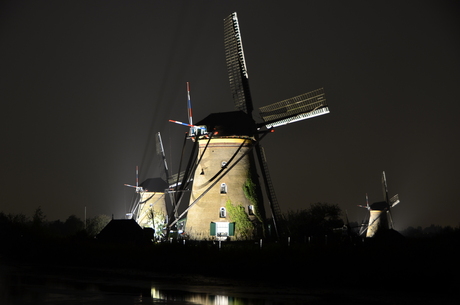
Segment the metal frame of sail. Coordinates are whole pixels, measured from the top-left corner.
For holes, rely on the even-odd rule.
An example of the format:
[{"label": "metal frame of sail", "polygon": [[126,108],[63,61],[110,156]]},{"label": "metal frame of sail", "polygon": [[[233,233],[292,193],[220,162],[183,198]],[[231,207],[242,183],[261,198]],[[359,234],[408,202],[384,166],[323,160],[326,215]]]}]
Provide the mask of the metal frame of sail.
[{"label": "metal frame of sail", "polygon": [[233,100],[234,100],[236,109],[243,111],[248,114],[251,114],[253,110],[252,100],[249,89],[248,77],[242,43],[242,40],[237,17],[236,12],[224,19],[224,42],[227,67],[229,75],[229,79]]},{"label": "metal frame of sail", "polygon": [[261,117],[265,123],[259,125],[264,125],[268,128],[284,125],[298,121],[307,119],[329,113],[323,88],[322,88],[269,105],[259,108]]}]

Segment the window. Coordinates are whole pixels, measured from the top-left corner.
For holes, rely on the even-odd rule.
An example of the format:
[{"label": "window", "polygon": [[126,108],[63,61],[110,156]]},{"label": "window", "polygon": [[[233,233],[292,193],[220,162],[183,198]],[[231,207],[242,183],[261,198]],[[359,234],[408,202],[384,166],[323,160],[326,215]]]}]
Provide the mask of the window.
[{"label": "window", "polygon": [[225,240],[230,236],[234,236],[235,227],[235,223],[233,221],[232,223],[226,222],[211,222],[210,225],[210,235],[212,236],[216,236],[218,240]]},{"label": "window", "polygon": [[219,211],[219,217],[222,218],[226,218],[226,209],[227,208],[221,207]]},{"label": "window", "polygon": [[222,183],[220,189],[220,193],[222,194],[226,194],[227,192],[227,185],[224,183]]}]

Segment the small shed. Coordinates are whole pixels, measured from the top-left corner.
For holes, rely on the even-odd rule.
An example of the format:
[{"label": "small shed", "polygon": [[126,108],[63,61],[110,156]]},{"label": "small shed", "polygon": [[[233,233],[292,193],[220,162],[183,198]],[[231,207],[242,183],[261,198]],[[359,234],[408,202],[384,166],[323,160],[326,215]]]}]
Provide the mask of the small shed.
[{"label": "small shed", "polygon": [[112,219],[101,231],[96,237],[98,240],[106,242],[115,242],[119,243],[134,242],[143,242],[150,241],[153,237],[151,230],[144,230],[138,225],[134,219]]}]

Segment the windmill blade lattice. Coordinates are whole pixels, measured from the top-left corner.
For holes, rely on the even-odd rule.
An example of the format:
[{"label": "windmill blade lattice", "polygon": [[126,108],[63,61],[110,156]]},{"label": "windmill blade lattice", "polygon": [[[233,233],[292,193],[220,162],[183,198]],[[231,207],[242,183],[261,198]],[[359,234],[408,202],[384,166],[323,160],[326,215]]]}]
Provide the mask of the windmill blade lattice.
[{"label": "windmill blade lattice", "polygon": [[390,200],[390,208],[392,208],[396,206],[398,203],[399,205],[400,200],[399,199],[399,195],[397,194],[393,196]]},{"label": "windmill blade lattice", "polygon": [[265,126],[268,128],[276,127],[322,115],[329,113],[329,110],[326,101],[324,90],[325,89],[321,88],[316,90],[269,105],[260,108],[260,115],[264,121]]},{"label": "windmill blade lattice", "polygon": [[224,19],[224,40],[227,68],[229,75],[229,80],[232,94],[236,109],[244,112],[248,114],[251,114],[253,110],[252,100],[249,88],[248,76],[242,43],[241,33],[240,33],[238,20],[236,12],[231,14],[231,15]]}]

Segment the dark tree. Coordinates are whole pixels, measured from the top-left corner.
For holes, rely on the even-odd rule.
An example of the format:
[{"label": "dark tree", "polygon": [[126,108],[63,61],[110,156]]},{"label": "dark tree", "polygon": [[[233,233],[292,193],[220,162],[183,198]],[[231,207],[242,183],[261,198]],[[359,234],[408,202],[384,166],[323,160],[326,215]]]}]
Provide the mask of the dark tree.
[{"label": "dark tree", "polygon": [[314,203],[307,209],[295,211],[289,211],[285,217],[289,233],[293,238],[300,239],[315,236],[317,237],[332,234],[334,230],[343,226],[343,222],[341,219],[341,210],[337,204],[319,203]]},{"label": "dark tree", "polygon": [[76,216],[74,215],[70,215],[64,223],[64,234],[68,236],[74,235],[83,230],[84,230],[84,222]]},{"label": "dark tree", "polygon": [[46,216],[45,216],[43,211],[40,206],[35,210],[33,217],[32,218],[32,222],[34,227],[41,227],[45,222]]},{"label": "dark tree", "polygon": [[97,235],[110,221],[111,219],[109,216],[105,215],[99,215],[87,220],[86,229],[87,232],[89,236],[93,237]]}]

